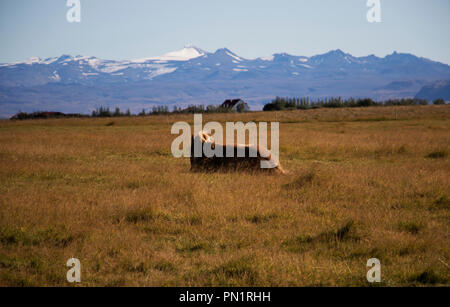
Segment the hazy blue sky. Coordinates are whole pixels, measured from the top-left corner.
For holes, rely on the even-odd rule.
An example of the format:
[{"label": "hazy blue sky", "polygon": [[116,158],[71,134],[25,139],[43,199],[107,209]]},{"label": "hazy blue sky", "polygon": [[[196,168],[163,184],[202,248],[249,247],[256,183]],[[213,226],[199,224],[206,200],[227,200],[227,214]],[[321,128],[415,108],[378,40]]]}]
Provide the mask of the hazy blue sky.
[{"label": "hazy blue sky", "polygon": [[182,48],[189,43],[211,52],[225,46],[243,57],[252,58],[270,55],[277,52],[287,52],[292,54],[309,56],[338,48],[358,56],[373,54],[384,56],[394,51],[411,53],[450,64],[450,0],[381,0],[382,23],[368,23],[366,19],[366,0],[218,0],[81,0],[81,23],[68,23],[66,19],[66,0],[0,0],[0,62],[13,62],[36,56],[43,58],[64,54],[79,55],[91,55],[107,59],[130,59],[154,56]]}]

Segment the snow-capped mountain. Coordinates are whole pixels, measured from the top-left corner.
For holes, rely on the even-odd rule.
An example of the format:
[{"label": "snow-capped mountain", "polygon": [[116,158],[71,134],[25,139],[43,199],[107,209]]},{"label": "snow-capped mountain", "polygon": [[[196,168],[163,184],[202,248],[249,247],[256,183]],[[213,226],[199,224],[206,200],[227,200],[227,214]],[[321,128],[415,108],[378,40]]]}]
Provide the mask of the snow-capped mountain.
[{"label": "snow-capped mountain", "polygon": [[172,104],[185,105],[193,103],[216,104],[227,98],[239,97],[248,101],[255,109],[275,96],[365,96],[377,99],[391,97],[412,97],[424,86],[437,80],[450,79],[450,66],[408,54],[394,53],[383,58],[372,55],[363,57],[355,57],[340,50],[336,50],[323,54],[309,57],[278,53],[266,58],[246,59],[225,48],[212,52],[208,52],[193,46],[186,46],[185,48],[156,57],[121,61],[105,60],[94,57],[64,55],[46,59],[32,58],[20,63],[0,64],[0,103],[3,116],[12,114],[19,110],[32,111],[39,109],[49,109],[63,111],[87,112],[98,105],[129,107],[133,110],[158,104]]}]

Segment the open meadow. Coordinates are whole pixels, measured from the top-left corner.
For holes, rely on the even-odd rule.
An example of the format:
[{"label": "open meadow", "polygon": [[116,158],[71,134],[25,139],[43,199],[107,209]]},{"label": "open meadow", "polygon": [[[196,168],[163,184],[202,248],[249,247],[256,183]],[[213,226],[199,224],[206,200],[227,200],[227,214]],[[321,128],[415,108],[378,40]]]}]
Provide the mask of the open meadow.
[{"label": "open meadow", "polygon": [[170,133],[172,123],[179,121],[193,122],[193,115],[12,121],[0,120],[0,286],[71,286],[66,279],[66,261],[73,257],[81,260],[82,282],[76,286],[370,286],[366,279],[368,258],[377,258],[381,260],[382,286],[417,286],[450,285],[450,105],[433,106],[351,108],[235,114],[207,114],[202,121],[280,122],[280,161],[288,175],[274,175],[255,173],[190,173],[189,159],[174,159],[169,147],[176,136]]}]

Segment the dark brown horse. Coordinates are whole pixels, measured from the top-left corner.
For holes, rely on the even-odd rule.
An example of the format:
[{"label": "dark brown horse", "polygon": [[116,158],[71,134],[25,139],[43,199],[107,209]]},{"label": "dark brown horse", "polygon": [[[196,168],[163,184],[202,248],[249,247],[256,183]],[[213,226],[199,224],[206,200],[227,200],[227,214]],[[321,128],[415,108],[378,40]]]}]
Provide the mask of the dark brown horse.
[{"label": "dark brown horse", "polygon": [[[191,156],[190,160],[191,164],[191,171],[205,171],[209,172],[220,171],[257,171],[276,172],[284,174],[285,172],[282,168],[277,158],[268,150],[257,145],[232,145],[216,144],[211,138],[211,136],[201,131],[196,137],[192,136],[191,147]],[[215,153],[221,153],[212,157],[206,156],[203,147],[206,142]],[[196,141],[201,151],[201,157],[195,157],[195,147]],[[242,158],[238,156],[238,152],[245,153]],[[267,164],[266,168],[262,167],[263,162]],[[233,156],[227,155],[227,153],[233,152]]]}]

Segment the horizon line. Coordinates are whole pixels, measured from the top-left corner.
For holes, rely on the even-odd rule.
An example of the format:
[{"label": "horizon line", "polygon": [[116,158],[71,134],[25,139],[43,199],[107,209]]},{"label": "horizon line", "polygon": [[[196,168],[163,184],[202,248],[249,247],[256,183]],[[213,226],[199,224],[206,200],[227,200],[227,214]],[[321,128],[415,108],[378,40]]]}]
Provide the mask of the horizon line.
[{"label": "horizon line", "polygon": [[[400,55],[410,55],[414,56],[418,58],[425,59],[435,62],[450,66],[450,63],[446,63],[442,61],[436,60],[409,52],[403,52],[395,50],[391,53],[387,53],[383,56],[378,56],[373,53],[371,54],[359,56],[354,56],[351,52],[347,52],[340,48],[335,49],[331,49],[325,52],[316,54],[309,56],[292,54],[287,52],[279,52],[273,53],[269,56],[261,56],[254,58],[247,58],[240,56],[226,47],[219,48],[214,51],[208,51],[204,49],[191,44],[187,44],[181,49],[169,51],[161,55],[137,58],[133,59],[129,58],[116,59],[108,58],[104,58],[99,56],[93,55],[73,55],[69,53],[63,53],[58,56],[41,57],[37,56],[32,56],[24,59],[20,61],[8,62],[0,62],[0,64],[22,64],[28,60],[46,60],[50,59],[59,58],[63,56],[69,56],[73,58],[78,58],[80,57],[87,58],[91,57],[103,60],[120,62],[123,61],[130,61],[149,60],[156,59],[160,57],[164,56],[169,53],[174,52],[180,51],[184,49],[194,49],[202,51],[208,54],[214,54],[221,50],[227,50],[245,60],[249,60],[250,61],[259,59],[263,60],[276,55],[287,55],[297,57],[311,58],[317,56],[325,55],[334,52],[341,52],[347,55],[349,55],[355,58],[364,58],[373,56],[380,59],[384,59],[388,56],[399,54]],[[197,57],[196,58],[203,56],[204,54]]]}]

